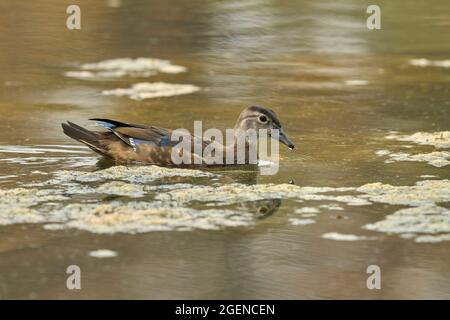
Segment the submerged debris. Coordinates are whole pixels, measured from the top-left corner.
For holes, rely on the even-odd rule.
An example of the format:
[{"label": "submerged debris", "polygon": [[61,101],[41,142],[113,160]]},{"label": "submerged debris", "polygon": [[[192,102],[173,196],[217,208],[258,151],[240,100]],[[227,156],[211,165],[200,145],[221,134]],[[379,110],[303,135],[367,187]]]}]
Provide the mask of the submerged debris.
[{"label": "submerged debris", "polygon": [[192,93],[201,89],[195,85],[185,84],[173,84],[161,82],[148,83],[146,82],[133,84],[130,88],[122,88],[107,90],[102,91],[102,94],[107,95],[124,96],[128,96],[134,100],[139,100],[162,97],[167,97],[186,94]]}]

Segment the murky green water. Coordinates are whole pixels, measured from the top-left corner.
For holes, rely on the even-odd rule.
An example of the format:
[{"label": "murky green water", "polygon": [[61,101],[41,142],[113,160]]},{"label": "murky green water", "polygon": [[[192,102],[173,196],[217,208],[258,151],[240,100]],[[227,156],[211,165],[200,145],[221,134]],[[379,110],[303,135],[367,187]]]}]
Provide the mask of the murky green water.
[{"label": "murky green water", "polygon": [[[82,31],[66,30],[66,5],[57,1],[21,2],[5,0],[0,3],[0,195],[0,298],[291,298],[450,298],[450,277],[449,150],[445,134],[435,134],[444,145],[429,141],[424,145],[400,137],[420,132],[436,133],[450,130],[450,70],[446,65],[450,57],[450,4],[445,0],[435,0],[432,5],[419,1],[378,1],[382,11],[382,31],[369,31],[365,26],[367,4],[360,1],[171,1],[122,1],[121,7],[109,7],[107,1],[78,1],[82,11]],[[282,150],[280,170],[276,176],[264,176],[250,170],[220,170],[204,176],[163,172],[156,178],[153,170],[109,174],[101,170],[95,178],[73,178],[81,171],[94,171],[105,167],[96,156],[62,134],[60,123],[67,120],[89,126],[88,118],[101,117],[174,128],[192,128],[194,120],[204,120],[204,127],[231,128],[241,109],[254,103],[274,108],[296,146],[296,151]],[[79,71],[82,64],[127,57],[161,58],[187,68],[187,72],[88,79],[68,77],[67,71]],[[137,101],[124,97],[102,95],[101,91],[128,87],[137,82],[160,82],[195,85],[201,90],[190,94]],[[66,287],[66,267],[75,263],[82,271],[82,290],[69,291]],[[382,290],[366,289],[366,267],[375,264],[382,268]],[[100,249],[114,250],[118,257],[98,259],[88,253]],[[336,240],[332,233],[350,236],[353,241]]]}]

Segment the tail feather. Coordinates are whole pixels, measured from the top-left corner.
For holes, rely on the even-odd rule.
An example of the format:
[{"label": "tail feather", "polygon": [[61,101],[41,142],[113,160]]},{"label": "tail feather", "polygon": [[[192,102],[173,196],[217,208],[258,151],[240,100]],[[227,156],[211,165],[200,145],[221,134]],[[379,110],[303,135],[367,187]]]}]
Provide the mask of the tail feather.
[{"label": "tail feather", "polygon": [[88,130],[69,121],[66,123],[62,123],[63,132],[69,137],[78,141],[86,145],[91,149],[96,152],[104,156],[110,157],[106,152],[100,145],[98,140],[99,134]]}]

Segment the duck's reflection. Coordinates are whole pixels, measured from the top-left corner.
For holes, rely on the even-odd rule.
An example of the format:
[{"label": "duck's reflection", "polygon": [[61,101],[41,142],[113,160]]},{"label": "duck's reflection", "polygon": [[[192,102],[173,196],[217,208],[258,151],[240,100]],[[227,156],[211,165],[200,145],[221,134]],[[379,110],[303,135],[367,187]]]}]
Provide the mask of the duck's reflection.
[{"label": "duck's reflection", "polygon": [[115,165],[116,165],[115,161],[109,158],[104,157],[100,157],[96,164],[96,169],[99,170],[107,169]]},{"label": "duck's reflection", "polygon": [[[258,166],[254,165],[244,165],[240,166],[233,166],[233,168],[221,167],[200,168],[219,175],[221,177],[216,181],[222,184],[229,184],[236,183],[249,185],[253,185],[257,183],[257,179],[259,172]],[[233,208],[254,214],[255,219],[263,219],[268,217],[277,212],[282,202],[282,199],[263,199],[265,200],[249,201],[242,202]],[[105,158],[100,158],[96,165],[97,170],[107,169],[108,168],[115,165],[115,162]],[[185,182],[187,178],[181,177],[172,177],[169,179],[162,179],[162,182],[167,183],[178,183]]]},{"label": "duck's reflection", "polygon": [[244,202],[240,203],[237,208],[254,214],[256,219],[263,219],[275,214],[278,210],[281,204],[281,199],[266,199],[268,200],[263,200]]}]

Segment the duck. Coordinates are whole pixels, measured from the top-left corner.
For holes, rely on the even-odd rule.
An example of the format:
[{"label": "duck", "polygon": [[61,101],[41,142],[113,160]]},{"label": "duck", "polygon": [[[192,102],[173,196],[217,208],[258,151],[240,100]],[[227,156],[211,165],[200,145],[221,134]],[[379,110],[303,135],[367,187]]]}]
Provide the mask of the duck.
[{"label": "duck", "polygon": [[[132,124],[109,119],[97,118],[90,118],[106,130],[102,131],[91,131],[69,121],[61,124],[65,135],[85,145],[98,154],[119,164],[128,163],[138,163],[162,166],[180,166],[180,162],[174,161],[174,150],[179,144],[179,140],[172,141],[173,130],[152,125]],[[226,146],[216,143],[216,148],[222,151],[224,160],[226,155],[231,152],[236,156],[232,158],[237,159],[239,135],[249,129],[266,129],[270,137],[287,146],[290,150],[294,150],[294,145],[285,132],[277,115],[272,109],[260,106],[251,106],[244,109],[240,114],[233,129],[234,142]],[[210,166],[214,165],[225,166],[238,164],[236,160],[231,163],[227,161],[217,161],[212,163],[203,157],[201,152],[195,152],[193,145],[187,157],[194,159],[183,164],[185,165]],[[249,149],[249,143],[245,139],[245,155],[244,164],[250,164]],[[201,139],[201,151],[205,150],[211,141]],[[182,137],[196,140],[198,137],[185,132]],[[271,136],[271,129],[278,129],[278,134]],[[184,151],[177,151],[182,155]]]}]

